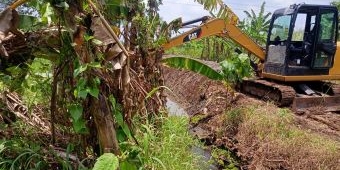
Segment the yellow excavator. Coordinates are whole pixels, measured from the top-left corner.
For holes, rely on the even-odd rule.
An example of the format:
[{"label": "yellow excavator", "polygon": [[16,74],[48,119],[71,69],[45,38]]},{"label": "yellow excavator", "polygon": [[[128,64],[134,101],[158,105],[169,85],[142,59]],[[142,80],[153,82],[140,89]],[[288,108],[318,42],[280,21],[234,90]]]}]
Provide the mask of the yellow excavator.
[{"label": "yellow excavator", "polygon": [[263,48],[255,42],[238,27],[238,18],[232,10],[228,9],[228,19],[221,19],[208,17],[204,17],[187,22],[182,24],[183,27],[189,25],[200,22],[200,25],[180,35],[169,40],[163,47],[165,50],[183,43],[202,38],[215,35],[232,39],[232,40],[255,56],[260,60],[256,70],[258,77],[250,79],[243,80],[239,87],[240,91],[260,98],[272,100],[280,106],[290,106],[296,111],[304,111],[312,108],[321,107],[325,110],[330,111],[340,111],[340,86],[328,80],[340,80],[340,41],[337,45],[338,31],[338,11],[336,7],[328,5],[295,4],[285,8],[276,10],[272,15],[265,48]]}]

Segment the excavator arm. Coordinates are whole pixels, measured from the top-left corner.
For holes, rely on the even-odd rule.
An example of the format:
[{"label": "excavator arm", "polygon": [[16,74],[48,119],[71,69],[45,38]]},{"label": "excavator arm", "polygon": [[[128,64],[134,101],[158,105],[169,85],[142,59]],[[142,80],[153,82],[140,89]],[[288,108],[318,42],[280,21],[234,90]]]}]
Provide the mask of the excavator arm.
[{"label": "excavator arm", "polygon": [[202,24],[178,36],[171,39],[165,44],[162,46],[165,50],[182,44],[193,40],[197,40],[205,37],[214,36],[219,36],[229,38],[259,58],[263,62],[265,59],[265,53],[261,46],[257,44],[236,25],[238,20],[235,14],[231,19],[226,20],[224,19],[204,17],[191,21],[181,24],[184,26],[198,22],[202,21]]}]

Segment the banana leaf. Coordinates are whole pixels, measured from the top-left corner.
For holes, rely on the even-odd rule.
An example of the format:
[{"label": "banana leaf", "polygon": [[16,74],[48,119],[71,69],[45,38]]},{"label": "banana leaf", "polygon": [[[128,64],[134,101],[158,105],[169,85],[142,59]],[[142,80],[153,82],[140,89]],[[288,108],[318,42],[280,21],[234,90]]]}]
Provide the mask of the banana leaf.
[{"label": "banana leaf", "polygon": [[162,62],[166,65],[170,67],[189,70],[194,72],[205,76],[211,79],[216,80],[221,80],[223,79],[223,75],[209,66],[197,60],[185,57],[168,57],[170,58],[166,58],[162,59]]}]

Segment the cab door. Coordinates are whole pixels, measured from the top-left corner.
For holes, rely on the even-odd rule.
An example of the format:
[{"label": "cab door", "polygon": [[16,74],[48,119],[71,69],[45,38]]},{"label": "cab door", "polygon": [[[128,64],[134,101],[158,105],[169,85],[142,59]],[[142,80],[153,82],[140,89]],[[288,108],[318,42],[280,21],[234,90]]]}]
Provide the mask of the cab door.
[{"label": "cab door", "polygon": [[314,51],[314,56],[313,58],[311,67],[315,69],[325,69],[330,68],[333,66],[334,60],[334,56],[336,51],[336,47],[338,22],[338,14],[337,10],[330,8],[321,8],[320,11],[317,24],[318,28],[318,30],[317,28],[318,33],[315,38],[316,38],[315,44],[313,44],[315,50]]}]

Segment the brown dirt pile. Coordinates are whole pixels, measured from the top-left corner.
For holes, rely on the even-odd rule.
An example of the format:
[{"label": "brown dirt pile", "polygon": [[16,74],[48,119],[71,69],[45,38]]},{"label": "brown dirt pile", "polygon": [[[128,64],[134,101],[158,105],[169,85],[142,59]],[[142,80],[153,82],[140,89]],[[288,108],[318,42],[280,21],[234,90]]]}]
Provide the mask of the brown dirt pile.
[{"label": "brown dirt pile", "polygon": [[224,111],[227,106],[230,105],[233,100],[233,94],[232,90],[228,90],[224,84],[220,82],[211,80],[201,75],[195,74],[189,71],[182,71],[170,68],[164,67],[163,66],[163,70],[165,83],[173,92],[168,93],[169,97],[180,103],[186,110],[189,115],[194,115],[208,113],[211,115],[219,114]]},{"label": "brown dirt pile", "polygon": [[201,139],[207,143],[234,151],[242,160],[238,167],[252,169],[339,169],[340,161],[340,114],[311,111],[302,115],[296,115],[287,109],[280,109],[273,105],[227,89],[223,83],[210,80],[203,76],[187,71],[182,71],[170,68],[163,67],[165,85],[169,87],[173,92],[169,97],[183,106],[191,117],[192,131]]}]

